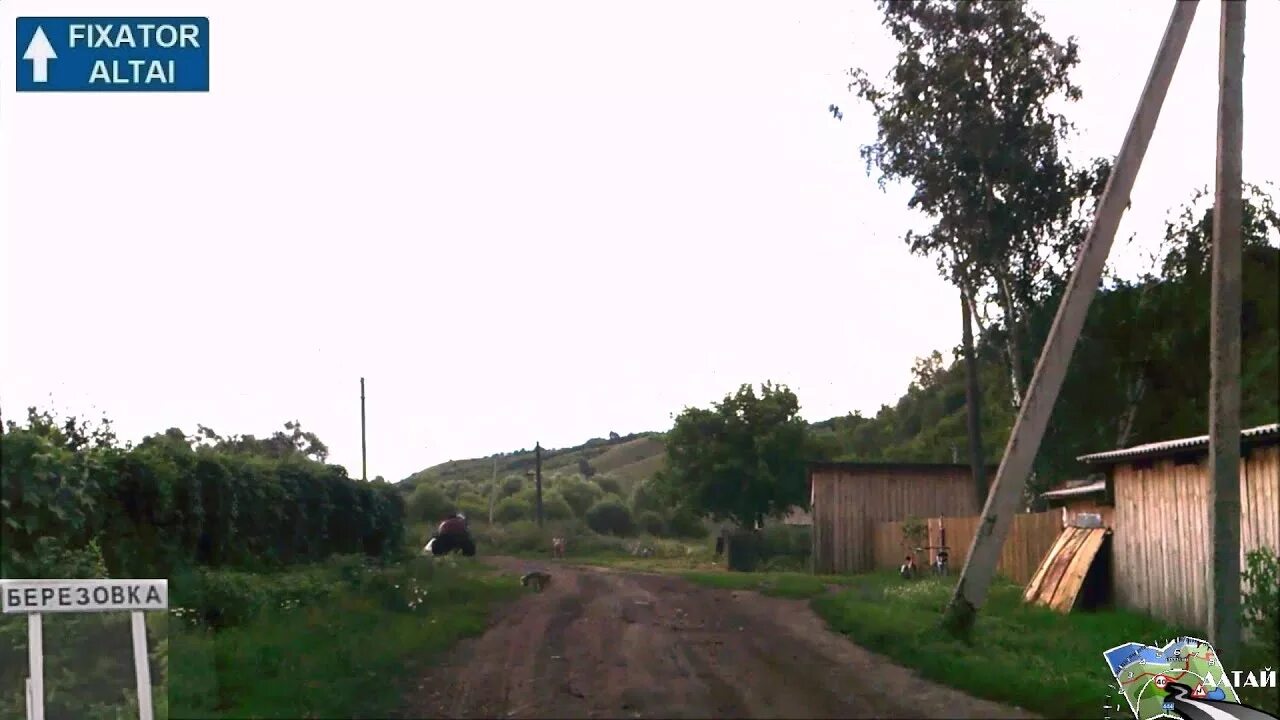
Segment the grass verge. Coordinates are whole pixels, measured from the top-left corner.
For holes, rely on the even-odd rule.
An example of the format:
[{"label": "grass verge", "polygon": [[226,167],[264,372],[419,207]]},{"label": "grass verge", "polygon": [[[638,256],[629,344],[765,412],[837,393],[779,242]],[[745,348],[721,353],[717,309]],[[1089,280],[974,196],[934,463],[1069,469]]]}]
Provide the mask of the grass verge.
[{"label": "grass verge", "polygon": [[[325,568],[320,574],[332,590],[309,605],[306,597],[279,598],[234,626],[212,629],[198,621],[193,625],[182,623],[170,635],[170,711],[175,718],[388,717],[400,710],[405,686],[434,655],[463,637],[484,631],[492,603],[514,596],[520,588],[515,579],[497,574],[473,562],[421,559],[385,568]],[[266,576],[257,582],[275,587],[288,584],[286,577]]]},{"label": "grass verge", "polygon": [[[1104,699],[1111,697],[1113,680],[1102,657],[1103,650],[1129,640],[1155,642],[1182,635],[1203,636],[1198,632],[1176,627],[1140,614],[1122,611],[1076,612],[1067,616],[1021,602],[1021,587],[1002,581],[992,586],[988,601],[979,614],[972,643],[956,640],[938,628],[941,611],[953,587],[954,580],[927,578],[906,583],[892,574],[859,576],[846,591],[815,596],[811,604],[833,629],[848,635],[853,641],[919,671],[925,677],[987,699],[1016,705],[1049,717],[1098,717]],[[1273,713],[1277,712],[1275,689],[1238,688],[1242,701]],[[1250,647],[1240,669],[1277,665],[1262,648]]]}]

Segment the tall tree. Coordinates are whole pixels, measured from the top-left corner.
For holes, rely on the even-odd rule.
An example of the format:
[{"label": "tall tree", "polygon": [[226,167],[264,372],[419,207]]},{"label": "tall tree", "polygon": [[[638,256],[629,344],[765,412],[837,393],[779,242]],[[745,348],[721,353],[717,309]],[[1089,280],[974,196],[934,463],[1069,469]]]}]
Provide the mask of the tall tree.
[{"label": "tall tree", "polygon": [[1105,176],[1105,164],[1075,171],[1058,147],[1071,128],[1065,117],[1048,109],[1050,99],[1077,100],[1081,91],[1067,77],[1079,58],[1074,38],[1060,44],[1041,27],[1042,20],[1022,2],[952,2],[940,0],[879,0],[884,24],[900,47],[895,68],[885,86],[874,85],[863,70],[852,70],[851,89],[871,104],[878,122],[877,141],[860,149],[865,162],[881,172],[881,181],[906,181],[914,187],[909,205],[936,221],[930,232],[906,234],[912,252],[936,258],[940,271],[964,292],[972,314],[979,299],[990,299],[1001,310],[1010,378],[1016,399],[1024,392],[1030,349],[1026,347],[1024,311],[1044,287],[1065,274],[1084,228],[1078,208],[1080,198],[1097,187],[1098,174]]},{"label": "tall tree", "polygon": [[804,461],[809,447],[807,425],[800,417],[797,397],[786,387],[765,382],[758,395],[752,385],[744,385],[710,409],[686,408],[676,419],[666,441],[667,464],[655,479],[655,489],[682,507],[718,521],[731,520],[740,527],[752,528],[766,517],[778,517],[795,505],[807,505]]}]

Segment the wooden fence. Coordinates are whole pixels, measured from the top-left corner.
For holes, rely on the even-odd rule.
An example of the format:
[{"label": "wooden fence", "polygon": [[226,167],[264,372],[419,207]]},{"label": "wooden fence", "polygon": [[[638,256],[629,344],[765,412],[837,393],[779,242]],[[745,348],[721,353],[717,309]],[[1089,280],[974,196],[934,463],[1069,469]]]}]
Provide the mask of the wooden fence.
[{"label": "wooden fence", "polygon": [[[1012,526],[1002,549],[998,572],[1020,584],[1028,583],[1063,529],[1061,509],[1038,513],[1015,514]],[[928,518],[928,541],[921,544],[935,547],[944,544],[949,548],[948,562],[953,574],[958,573],[965,561],[981,516]],[[897,569],[902,563],[909,547],[903,535],[905,521],[879,522],[874,531],[874,556],[877,569]],[[933,560],[934,551],[928,550],[916,554],[916,562],[926,567]]]}]

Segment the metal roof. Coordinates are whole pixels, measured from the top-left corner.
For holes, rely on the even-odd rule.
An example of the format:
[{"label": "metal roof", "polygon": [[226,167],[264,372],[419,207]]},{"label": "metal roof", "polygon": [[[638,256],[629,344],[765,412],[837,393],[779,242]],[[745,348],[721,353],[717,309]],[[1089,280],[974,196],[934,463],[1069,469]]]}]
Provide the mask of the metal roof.
[{"label": "metal roof", "polygon": [[1055,498],[1072,497],[1106,491],[1106,479],[1091,482],[1087,484],[1057,489],[1041,493],[1041,497],[1048,498]]},{"label": "metal roof", "polygon": [[[879,472],[884,471],[930,471],[951,470],[959,472],[971,472],[970,464],[948,463],[910,462],[868,462],[846,461],[812,461],[807,463],[809,471],[830,471],[835,470]],[[987,465],[987,473],[993,473],[997,471],[998,465]]]},{"label": "metal roof", "polygon": [[[1193,437],[1147,444],[1116,450],[1078,456],[1077,461],[1090,464],[1112,464],[1126,460],[1172,454],[1190,450],[1207,449],[1209,439],[1208,435]],[[1273,423],[1240,431],[1242,444],[1256,444],[1270,440],[1280,439],[1280,423]]]}]

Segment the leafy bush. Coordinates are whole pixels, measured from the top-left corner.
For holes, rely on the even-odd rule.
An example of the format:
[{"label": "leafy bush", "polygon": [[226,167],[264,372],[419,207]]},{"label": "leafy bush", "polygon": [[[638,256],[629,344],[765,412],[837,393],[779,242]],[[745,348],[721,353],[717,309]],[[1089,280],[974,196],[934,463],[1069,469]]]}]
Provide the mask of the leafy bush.
[{"label": "leafy bush", "polygon": [[500,500],[514,495],[522,490],[525,486],[525,482],[524,478],[517,476],[509,476],[502,480],[499,495]]},{"label": "leafy bush", "polygon": [[507,523],[529,519],[532,515],[532,508],[528,500],[518,494],[500,500],[495,507],[494,514],[494,522]]},{"label": "leafy bush", "polygon": [[[403,549],[405,505],[402,495],[389,484],[352,481],[343,468],[290,454],[272,456],[212,447],[194,447],[178,429],[148,437],[136,446],[118,446],[108,424],[91,429],[73,417],[61,423],[32,409],[25,427],[11,422],[0,438],[0,573],[8,577],[69,577],[46,570],[61,548],[86,548],[99,539],[105,572],[97,576],[164,577],[192,565],[235,568],[270,568],[314,561],[345,552],[389,557]],[[240,439],[234,449],[250,441]]]},{"label": "leafy bush", "polygon": [[631,509],[638,514],[648,511],[662,514],[667,510],[666,506],[652,480],[646,480],[636,485],[631,496]]},{"label": "leafy bush", "polygon": [[590,507],[602,498],[604,492],[594,483],[575,479],[564,482],[558,489],[561,495],[571,508],[575,516],[581,518],[585,516]]},{"label": "leafy bush", "polygon": [[600,476],[592,479],[605,494],[610,494],[620,496],[622,495],[622,489],[618,480],[609,476]]},{"label": "leafy bush", "polygon": [[761,545],[760,550],[762,558],[768,559],[777,558],[790,558],[791,564],[803,567],[811,554],[811,528],[804,526],[796,526],[778,523],[766,525],[760,532]]},{"label": "leafy bush", "polygon": [[670,519],[669,525],[671,534],[683,538],[693,538],[698,539],[705,538],[708,533],[707,527],[698,515],[688,509],[677,509]]},{"label": "leafy bush", "polygon": [[561,521],[574,519],[575,515],[573,509],[564,498],[558,493],[553,492],[549,493],[544,493],[543,504],[544,521]]},{"label": "leafy bush", "polygon": [[586,514],[586,522],[591,529],[598,533],[620,536],[627,536],[634,533],[635,527],[630,510],[618,499],[605,499],[592,506]]},{"label": "leafy bush", "polygon": [[1246,554],[1246,567],[1242,575],[1249,588],[1242,598],[1242,614],[1246,625],[1257,639],[1276,644],[1276,654],[1280,656],[1280,561],[1271,549],[1265,547]]},{"label": "leafy bush", "polygon": [[650,535],[659,536],[666,534],[666,523],[663,518],[659,513],[652,510],[645,510],[639,512],[636,517],[636,524],[640,530]]},{"label": "leafy bush", "polygon": [[456,504],[456,509],[460,512],[466,515],[469,520],[473,521],[479,519],[487,519],[489,505],[487,500],[473,493],[466,492],[459,495]]},{"label": "leafy bush", "polygon": [[407,501],[408,519],[413,522],[419,522],[438,523],[451,512],[455,509],[456,503],[447,496],[444,490],[436,486],[424,483],[416,487],[410,495]]}]

